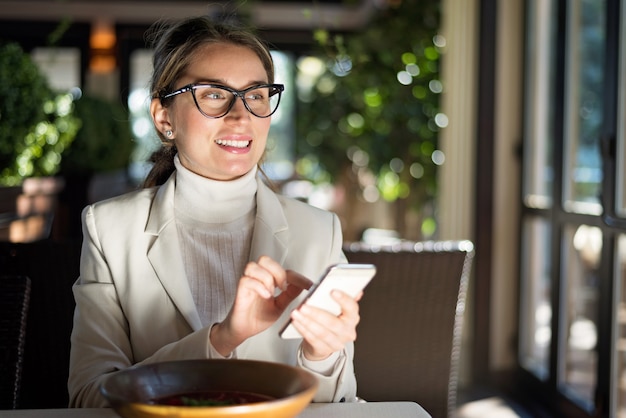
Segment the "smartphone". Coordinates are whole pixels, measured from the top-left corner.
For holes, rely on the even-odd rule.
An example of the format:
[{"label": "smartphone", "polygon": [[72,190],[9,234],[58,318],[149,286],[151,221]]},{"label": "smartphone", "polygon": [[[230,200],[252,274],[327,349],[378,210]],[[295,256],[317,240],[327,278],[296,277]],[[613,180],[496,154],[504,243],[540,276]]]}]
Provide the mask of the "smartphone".
[{"label": "smartphone", "polygon": [[[305,304],[323,309],[335,315],[339,315],[341,311],[339,304],[332,298],[331,291],[335,289],[340,290],[354,298],[360,291],[364,289],[374,276],[376,272],[376,267],[372,264],[366,264],[346,263],[344,264],[336,264],[327,268],[322,277],[309,291],[307,296],[295,310]],[[285,339],[301,338],[300,334],[291,323],[291,319],[289,319],[279,332],[280,336]]]}]

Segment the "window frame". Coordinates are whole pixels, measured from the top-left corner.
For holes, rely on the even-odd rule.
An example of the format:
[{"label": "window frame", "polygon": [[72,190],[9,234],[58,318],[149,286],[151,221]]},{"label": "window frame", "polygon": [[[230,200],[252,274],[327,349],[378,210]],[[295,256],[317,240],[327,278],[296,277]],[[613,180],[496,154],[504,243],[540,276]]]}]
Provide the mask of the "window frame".
[{"label": "window frame", "polygon": [[[626,66],[626,46],[619,46],[620,29],[626,33],[626,0],[606,0],[606,33],[604,61],[603,111],[602,126],[599,140],[602,162],[603,175],[600,200],[603,210],[601,214],[575,213],[564,206],[564,177],[563,173],[566,129],[567,75],[568,67],[566,53],[568,30],[567,8],[572,4],[566,0],[554,0],[557,8],[555,50],[557,55],[555,62],[556,80],[553,100],[555,121],[552,134],[554,140],[553,149],[554,182],[552,192],[552,206],[546,208],[530,207],[525,200],[524,187],[520,200],[521,206],[520,233],[520,264],[524,263],[523,258],[524,249],[521,243],[525,223],[531,217],[538,217],[549,221],[553,232],[550,242],[552,292],[551,299],[553,311],[551,326],[552,338],[550,345],[549,376],[544,382],[518,362],[516,377],[518,383],[526,388],[524,396],[545,407],[557,416],[580,417],[613,416],[611,385],[612,375],[611,370],[615,360],[613,353],[615,321],[614,308],[616,302],[613,293],[615,289],[615,258],[616,242],[620,234],[626,232],[626,213],[619,215],[615,209],[617,184],[616,180],[618,93],[618,58],[621,53],[622,66]],[[601,279],[598,286],[598,333],[595,400],[592,408],[587,408],[568,397],[559,387],[559,336],[562,331],[561,315],[554,314],[563,310],[561,295],[564,287],[562,280],[562,239],[565,227],[572,226],[588,225],[600,228],[602,232],[601,264],[598,275]],[[533,25],[527,12],[524,36],[528,39],[528,28]],[[622,75],[621,88],[626,90],[626,75]],[[520,276],[520,295],[524,294],[524,283]],[[525,111],[533,106],[527,100],[524,105]],[[622,107],[626,102],[626,93],[622,92]],[[621,141],[626,142],[626,132],[621,132]],[[526,4],[529,8],[534,0],[527,0]],[[522,311],[522,300],[520,299],[520,314]],[[528,66],[528,56],[523,60]],[[524,328],[520,321],[520,332]]]}]

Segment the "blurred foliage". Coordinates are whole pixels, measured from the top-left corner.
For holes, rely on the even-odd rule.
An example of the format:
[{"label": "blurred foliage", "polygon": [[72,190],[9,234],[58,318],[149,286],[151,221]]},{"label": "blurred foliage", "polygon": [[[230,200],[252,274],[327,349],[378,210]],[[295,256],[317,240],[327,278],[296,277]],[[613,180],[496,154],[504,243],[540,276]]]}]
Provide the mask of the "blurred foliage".
[{"label": "blurred foliage", "polygon": [[[436,152],[439,128],[446,125],[446,118],[439,111],[439,98],[442,88],[439,78],[440,49],[446,41],[438,34],[440,15],[440,0],[408,1],[388,1],[387,6],[376,13],[373,19],[362,31],[344,34],[333,34],[321,29],[314,33],[325,68],[310,91],[301,92],[298,116],[297,155],[301,156],[297,164],[298,174],[314,182],[335,181],[349,170],[357,180],[362,194],[368,201],[380,197],[391,202],[401,201],[403,207],[423,213],[425,207],[432,203],[437,191],[436,178],[437,160],[441,163],[442,154]],[[423,214],[423,227],[433,232],[434,220]]]},{"label": "blurred foliage", "polygon": [[64,174],[89,174],[127,168],[134,148],[133,136],[131,130],[128,111],[121,103],[108,101],[102,98],[88,95],[84,95],[75,102],[75,114],[83,122],[71,147],[63,156],[61,171]]},{"label": "blurred foliage", "polygon": [[28,54],[16,43],[3,43],[0,47],[0,184],[12,186],[20,184],[25,177],[54,175],[58,172],[61,155],[72,142],[81,122],[73,114],[73,97],[70,93],[56,94],[51,91],[46,80]]},{"label": "blurred foliage", "polygon": [[56,93],[51,90],[46,79],[28,54],[17,43],[2,43],[0,47],[0,185],[18,185],[27,177],[61,174],[85,174],[127,168],[134,147],[127,109],[118,103],[112,103],[100,98],[84,95],[77,89],[68,93]]}]

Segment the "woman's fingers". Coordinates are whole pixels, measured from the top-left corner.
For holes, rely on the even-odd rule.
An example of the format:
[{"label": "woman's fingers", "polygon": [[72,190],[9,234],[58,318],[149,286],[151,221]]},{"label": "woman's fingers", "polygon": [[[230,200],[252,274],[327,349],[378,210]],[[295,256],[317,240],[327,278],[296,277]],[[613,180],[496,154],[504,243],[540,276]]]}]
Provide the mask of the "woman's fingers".
[{"label": "woman's fingers", "polygon": [[[249,262],[244,269],[244,276],[242,280],[247,278],[258,283],[250,283],[251,288],[258,290],[258,293],[265,298],[273,297],[276,287],[285,290],[287,286],[286,273],[282,266],[272,259],[266,256],[263,256],[259,258],[258,262]],[[264,287],[265,291],[260,291],[260,286]]]},{"label": "woman's fingers", "polygon": [[313,282],[308,279],[304,276],[288,269],[286,280],[288,284],[287,289],[277,296],[275,300],[276,306],[281,312],[289,306],[293,300],[294,300],[301,294],[303,290],[308,289],[312,286]]},{"label": "woman's fingers", "polygon": [[313,284],[313,282],[304,276],[292,270],[286,270],[286,279],[289,284],[297,287],[303,290],[308,290]]},{"label": "woman's fingers", "polygon": [[296,311],[293,316],[297,321],[294,325],[304,339],[303,346],[305,356],[310,360],[322,360],[326,358],[334,352],[343,349],[345,343],[338,338],[336,334],[330,333],[327,328],[321,323],[313,319],[307,318],[305,312]]},{"label": "woman's fingers", "polygon": [[287,288],[286,272],[282,266],[277,262],[271,258],[267,256],[261,256],[259,259],[258,264],[270,274],[273,281],[273,285],[283,290]]},{"label": "woman's fingers", "polygon": [[333,291],[333,297],[340,304],[342,312],[338,317],[326,311],[305,305],[298,311],[293,312],[294,325],[304,338],[305,342],[303,346],[305,350],[305,356],[310,359],[322,359],[336,351],[343,349],[344,345],[356,339],[356,327],[360,319],[357,301],[341,291]]},{"label": "woman's fingers", "polygon": [[246,275],[244,275],[240,280],[239,286],[243,289],[250,291],[252,291],[260,296],[265,299],[273,298],[273,290],[269,290],[268,286],[267,286],[261,281],[253,277]]},{"label": "woman's fingers", "polygon": [[340,316],[343,320],[351,325],[351,326],[356,327],[356,326],[360,320],[358,300],[362,297],[363,291],[360,291],[356,298],[351,297],[342,291],[334,290],[332,293],[332,297],[340,304],[342,312]]}]

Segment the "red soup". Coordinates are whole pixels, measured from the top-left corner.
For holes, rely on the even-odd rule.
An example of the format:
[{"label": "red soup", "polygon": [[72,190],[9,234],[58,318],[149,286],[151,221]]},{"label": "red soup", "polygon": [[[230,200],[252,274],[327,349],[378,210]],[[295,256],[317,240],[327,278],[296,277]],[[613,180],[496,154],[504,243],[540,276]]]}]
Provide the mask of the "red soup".
[{"label": "red soup", "polygon": [[218,406],[239,405],[274,400],[275,398],[265,395],[253,393],[234,391],[204,391],[202,392],[181,394],[154,399],[152,403],[171,406]]}]

